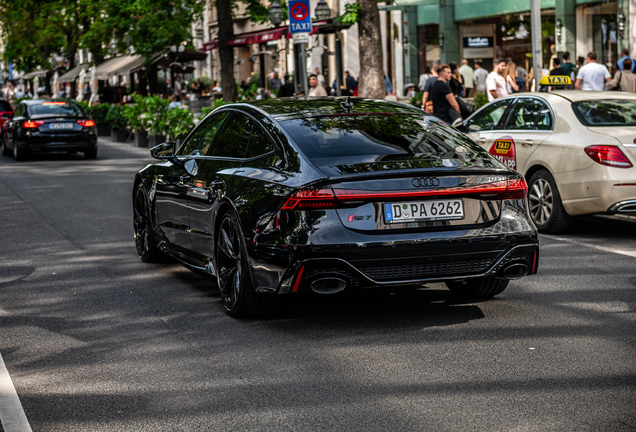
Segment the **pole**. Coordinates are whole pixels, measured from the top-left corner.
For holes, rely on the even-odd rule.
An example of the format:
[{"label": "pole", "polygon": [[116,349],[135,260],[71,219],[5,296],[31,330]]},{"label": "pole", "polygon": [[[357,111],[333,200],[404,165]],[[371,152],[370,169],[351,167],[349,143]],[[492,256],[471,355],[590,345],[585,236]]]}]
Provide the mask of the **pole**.
[{"label": "pole", "polygon": [[300,42],[299,47],[299,71],[300,87],[306,97],[308,96],[308,92],[307,85],[308,87],[307,76],[306,65],[305,44]]},{"label": "pole", "polygon": [[343,76],[342,53],[341,47],[340,34],[339,29],[336,29],[335,35],[335,39],[336,67],[336,92],[337,96],[342,96],[342,87],[343,83],[342,80]]},{"label": "pole", "polygon": [[260,87],[263,89],[263,93],[266,87],[266,79],[265,56],[264,52],[265,46],[265,44],[261,43],[260,45],[259,43],[259,55],[260,77]]},{"label": "pole", "polygon": [[532,49],[532,53],[534,76],[536,89],[538,89],[538,84],[542,77],[542,44],[541,21],[541,0],[531,0],[531,27]]}]

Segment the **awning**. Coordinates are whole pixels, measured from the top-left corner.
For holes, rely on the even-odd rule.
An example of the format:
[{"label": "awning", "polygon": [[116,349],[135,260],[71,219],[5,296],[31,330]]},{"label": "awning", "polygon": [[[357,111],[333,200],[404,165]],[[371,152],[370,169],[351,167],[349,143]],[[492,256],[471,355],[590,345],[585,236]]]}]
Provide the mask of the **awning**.
[{"label": "awning", "polygon": [[[227,44],[231,46],[243,46],[268,42],[281,39],[283,35],[288,39],[293,39],[293,34],[289,32],[289,26],[282,26],[276,28],[239,34],[234,36]],[[351,26],[336,26],[333,22],[338,18],[330,19],[313,22],[311,35],[318,34],[326,34],[333,33],[339,29],[347,29]],[[218,39],[214,39],[204,44],[202,50],[206,52],[218,48]]]},{"label": "awning", "polygon": [[79,75],[83,67],[88,74],[90,66],[90,64],[89,63],[85,63],[77,66],[72,69],[66,73],[59,77],[58,82],[61,83],[73,82]]},{"label": "awning", "polygon": [[187,48],[182,51],[178,51],[174,52],[168,49],[158,53],[154,55],[152,61],[162,66],[167,67],[167,64],[174,62],[178,62],[183,63],[193,61],[202,61],[207,59],[207,53]]},{"label": "awning", "polygon": [[96,78],[99,80],[106,80],[111,77],[117,75],[122,75],[127,73],[141,61],[143,64],[143,57],[139,55],[125,55],[112,58],[105,61],[96,68]]},{"label": "awning", "polygon": [[40,70],[36,71],[27,73],[22,76],[23,79],[29,79],[37,77],[40,78],[44,78],[51,71],[47,70]]}]

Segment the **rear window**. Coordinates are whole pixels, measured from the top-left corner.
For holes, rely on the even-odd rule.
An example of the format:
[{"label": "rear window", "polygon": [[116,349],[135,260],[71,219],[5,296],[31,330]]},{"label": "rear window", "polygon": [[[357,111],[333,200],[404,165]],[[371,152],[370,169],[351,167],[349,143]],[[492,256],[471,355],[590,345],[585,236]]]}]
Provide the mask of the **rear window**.
[{"label": "rear window", "polygon": [[35,105],[29,105],[28,110],[31,115],[60,115],[85,116],[84,112],[80,106],[74,102],[50,101]]},{"label": "rear window", "polygon": [[12,107],[11,106],[8,102],[0,100],[0,112],[9,112],[13,111]]},{"label": "rear window", "polygon": [[426,156],[448,158],[466,157],[470,158],[482,156],[483,150],[458,131],[434,118],[428,116],[408,115],[335,115],[282,121],[281,125],[291,136],[306,156],[319,166],[368,161],[379,161],[381,156],[390,156],[390,159],[407,159],[416,156]]},{"label": "rear window", "polygon": [[597,100],[574,102],[572,106],[575,113],[581,123],[586,126],[636,126],[636,104],[632,101],[613,99],[609,100]]}]

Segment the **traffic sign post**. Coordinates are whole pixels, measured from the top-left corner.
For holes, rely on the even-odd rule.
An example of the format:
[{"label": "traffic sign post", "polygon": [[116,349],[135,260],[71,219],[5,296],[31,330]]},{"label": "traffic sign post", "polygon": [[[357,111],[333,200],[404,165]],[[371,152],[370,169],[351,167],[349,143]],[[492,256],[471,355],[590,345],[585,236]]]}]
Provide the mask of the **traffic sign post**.
[{"label": "traffic sign post", "polygon": [[288,7],[290,23],[289,30],[293,37],[295,46],[298,45],[299,51],[298,56],[294,56],[297,60],[296,65],[295,64],[300,83],[296,83],[297,92],[300,88],[307,97],[307,78],[306,67],[305,42],[308,42],[309,35],[312,30],[310,4],[310,0],[289,0]]}]

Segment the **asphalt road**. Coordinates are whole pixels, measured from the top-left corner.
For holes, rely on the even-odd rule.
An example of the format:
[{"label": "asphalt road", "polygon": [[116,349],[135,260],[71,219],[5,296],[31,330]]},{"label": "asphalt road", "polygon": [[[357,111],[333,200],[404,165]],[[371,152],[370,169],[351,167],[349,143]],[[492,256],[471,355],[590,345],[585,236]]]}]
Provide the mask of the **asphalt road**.
[{"label": "asphalt road", "polygon": [[569,234],[541,237],[540,274],[512,283],[503,294],[490,301],[458,303],[442,285],[394,294],[372,294],[362,297],[311,297],[293,301],[287,314],[271,320],[236,320],[224,314],[219,296],[209,282],[175,263],[148,265],[137,258],[133,241],[131,195],[134,172],[150,161],[148,150],[102,140],[98,160],[88,162],[80,156],[46,156],[20,163],[0,157],[0,351],[33,431],[235,431],[258,430],[287,431],[457,431],[464,430],[531,431],[636,430],[636,222],[594,217],[578,220]]}]

